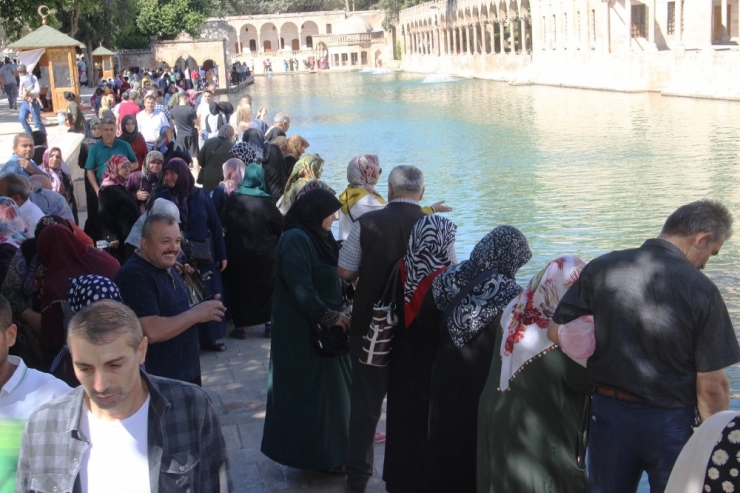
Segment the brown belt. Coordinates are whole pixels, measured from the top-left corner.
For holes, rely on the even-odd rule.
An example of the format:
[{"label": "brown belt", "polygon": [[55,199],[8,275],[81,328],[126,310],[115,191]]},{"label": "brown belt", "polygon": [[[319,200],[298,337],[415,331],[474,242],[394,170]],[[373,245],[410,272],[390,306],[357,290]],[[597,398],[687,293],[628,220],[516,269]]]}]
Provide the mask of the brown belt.
[{"label": "brown belt", "polygon": [[595,386],[595,393],[599,395],[620,400],[628,401],[633,402],[643,402],[642,399],[634,395],[617,389],[605,387]]}]

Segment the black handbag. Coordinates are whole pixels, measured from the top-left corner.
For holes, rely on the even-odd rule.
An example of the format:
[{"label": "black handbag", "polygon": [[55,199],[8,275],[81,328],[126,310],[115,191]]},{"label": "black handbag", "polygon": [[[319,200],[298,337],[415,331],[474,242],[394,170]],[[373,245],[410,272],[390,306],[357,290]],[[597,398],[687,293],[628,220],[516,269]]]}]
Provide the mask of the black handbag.
[{"label": "black handbag", "polygon": [[312,344],[319,355],[326,357],[334,357],[343,355],[349,353],[348,335],[340,326],[327,327],[317,322],[311,324],[312,336]]},{"label": "black handbag", "polygon": [[190,251],[189,253],[192,259],[200,263],[209,263],[213,261],[211,251],[210,237],[208,237],[204,240],[197,240],[187,239]]}]

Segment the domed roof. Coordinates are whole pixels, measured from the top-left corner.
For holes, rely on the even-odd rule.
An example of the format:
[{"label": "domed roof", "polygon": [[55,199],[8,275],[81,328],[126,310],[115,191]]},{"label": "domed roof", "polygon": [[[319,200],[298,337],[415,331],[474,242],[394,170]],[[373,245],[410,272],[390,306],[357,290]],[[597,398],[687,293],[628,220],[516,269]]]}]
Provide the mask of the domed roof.
[{"label": "domed roof", "polygon": [[373,27],[366,21],[360,17],[356,16],[349,16],[338,24],[335,31],[335,34],[348,34],[369,33],[374,31]]}]

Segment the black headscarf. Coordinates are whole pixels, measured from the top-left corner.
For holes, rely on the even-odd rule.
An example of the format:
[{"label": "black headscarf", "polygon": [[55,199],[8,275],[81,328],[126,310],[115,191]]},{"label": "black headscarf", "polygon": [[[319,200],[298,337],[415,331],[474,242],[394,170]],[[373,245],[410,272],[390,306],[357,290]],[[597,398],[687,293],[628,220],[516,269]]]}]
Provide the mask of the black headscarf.
[{"label": "black headscarf", "polygon": [[324,261],[336,266],[338,262],[339,247],[331,231],[326,231],[321,227],[324,219],[339,210],[341,203],[333,194],[323,189],[316,189],[307,193],[297,201],[290,209],[285,218],[285,231],[295,228],[301,229],[308,234],[311,238],[320,258]]},{"label": "black headscarf", "polygon": [[[121,124],[121,128],[122,132],[120,138],[125,141],[131,145],[133,145],[133,142],[137,139],[140,134],[138,127],[138,124],[134,115],[127,115],[122,118]],[[130,133],[126,131],[126,124],[129,120],[133,120],[135,125],[134,131]]]}]

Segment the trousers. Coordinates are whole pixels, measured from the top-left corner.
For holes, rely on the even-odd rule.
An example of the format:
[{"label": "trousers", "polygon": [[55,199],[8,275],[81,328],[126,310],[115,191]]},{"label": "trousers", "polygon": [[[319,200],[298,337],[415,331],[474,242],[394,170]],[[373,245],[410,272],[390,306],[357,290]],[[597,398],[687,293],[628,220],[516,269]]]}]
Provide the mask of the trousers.
[{"label": "trousers", "polygon": [[19,120],[25,132],[29,135],[32,133],[31,127],[28,123],[27,118],[29,113],[32,115],[34,124],[37,130],[47,133],[45,127],[41,119],[41,108],[38,100],[34,99],[32,104],[25,100],[21,103],[19,116]]},{"label": "trousers", "polygon": [[695,413],[693,407],[671,408],[656,408],[645,403],[625,401],[599,395],[593,395],[588,434],[587,463],[590,493],[624,493],[636,491],[643,472],[647,472],[651,493],[663,493],[675,462],[683,447],[691,436]]},{"label": "trousers", "polygon": [[15,81],[11,84],[4,84],[4,91],[8,99],[9,109],[17,109],[18,87]]}]

